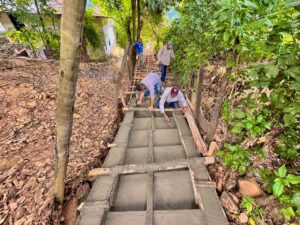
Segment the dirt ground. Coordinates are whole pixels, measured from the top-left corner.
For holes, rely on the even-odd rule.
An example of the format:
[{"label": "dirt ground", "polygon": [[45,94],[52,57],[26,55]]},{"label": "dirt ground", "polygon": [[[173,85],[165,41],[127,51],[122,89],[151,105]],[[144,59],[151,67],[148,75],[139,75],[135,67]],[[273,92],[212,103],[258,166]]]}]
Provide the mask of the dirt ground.
[{"label": "dirt ground", "polygon": [[[54,162],[55,146],[55,117],[56,113],[55,104],[58,76],[58,62],[11,59],[0,61],[0,224],[8,225],[45,224],[61,224],[65,219],[68,225],[76,213],[76,208],[89,189],[89,184],[86,180],[87,172],[93,167],[99,166],[107,150],[107,143],[111,142],[117,129],[119,117],[117,105],[115,75],[118,71],[117,60],[106,63],[81,64],[77,88],[73,130],[71,142],[70,155],[67,174],[66,187],[67,200],[63,210],[53,203]],[[64,217],[62,211],[66,212]],[[73,198],[76,194],[78,198]]]}]

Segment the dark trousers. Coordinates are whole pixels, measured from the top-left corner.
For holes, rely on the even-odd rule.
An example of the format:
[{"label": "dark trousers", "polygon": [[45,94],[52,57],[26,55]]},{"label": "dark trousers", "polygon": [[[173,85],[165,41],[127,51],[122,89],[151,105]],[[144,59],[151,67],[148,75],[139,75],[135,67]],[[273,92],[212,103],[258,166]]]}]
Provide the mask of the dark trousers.
[{"label": "dark trousers", "polygon": [[[179,109],[179,102],[177,101],[173,102],[168,102],[170,103],[166,102],[165,103],[165,107],[169,107],[177,109],[178,107]],[[160,98],[155,102],[154,108],[159,108]]]},{"label": "dark trousers", "polygon": [[161,81],[164,82],[165,82],[166,76],[167,66],[162,64],[161,65]]}]

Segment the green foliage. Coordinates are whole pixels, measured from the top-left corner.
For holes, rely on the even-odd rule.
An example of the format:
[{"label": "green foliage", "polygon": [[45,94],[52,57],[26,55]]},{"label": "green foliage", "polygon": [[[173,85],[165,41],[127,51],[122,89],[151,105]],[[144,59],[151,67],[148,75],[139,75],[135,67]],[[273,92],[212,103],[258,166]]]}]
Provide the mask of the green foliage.
[{"label": "green foliage", "polygon": [[248,196],[244,197],[240,204],[240,207],[246,209],[246,213],[249,217],[249,222],[251,225],[260,224],[258,223],[266,217],[266,213],[265,210],[255,203],[254,199],[251,197]]},{"label": "green foliage", "polygon": [[283,134],[278,137],[278,141],[281,143],[276,147],[275,152],[281,156],[279,157],[282,157],[288,159],[295,159],[299,153],[299,147],[297,150],[297,145],[296,147],[295,143],[300,143],[300,138],[299,134],[295,133],[294,130],[295,129],[288,128]]},{"label": "green foliage", "polygon": [[285,207],[281,209],[281,211],[285,217],[287,221],[290,221],[290,219],[296,216],[299,216],[300,208],[300,176],[295,175],[293,174],[289,174],[287,170],[285,165],[283,165],[276,171],[275,172],[275,176],[273,182],[272,189],[273,193],[280,201],[283,205]]},{"label": "green foliage", "polygon": [[[182,75],[182,80],[187,83],[192,73],[216,56],[226,59],[227,67],[232,67],[232,73],[229,79],[241,83],[241,94],[235,94],[236,98],[232,102],[225,101],[223,107],[223,118],[229,125],[230,132],[233,136],[234,144],[225,145],[224,149],[218,152],[218,156],[223,157],[225,165],[244,173],[251,163],[249,159],[252,155],[255,159],[260,155],[262,144],[258,143],[259,138],[266,141],[267,134],[279,130],[278,135],[270,136],[277,139],[272,141],[274,150],[279,156],[281,161],[287,162],[291,168],[299,162],[300,140],[299,129],[300,107],[300,37],[299,33],[300,25],[300,8],[299,1],[291,0],[256,1],[252,0],[219,0],[215,1],[203,0],[195,1],[185,1],[179,6],[180,18],[173,22],[168,37],[172,39],[176,57],[172,67],[177,73]],[[275,172],[269,171],[261,171],[270,185],[269,191],[280,198],[284,207],[282,212],[288,219],[294,217],[300,210],[290,202],[293,195],[297,201],[298,195],[294,195],[299,189],[298,179],[296,174],[288,173],[283,166],[273,179],[269,177]],[[242,149],[241,144],[246,140],[254,144],[248,149]],[[284,201],[285,196],[290,196]]]},{"label": "green foliage", "polygon": [[231,167],[232,169],[237,170],[242,174],[244,174],[246,172],[247,168],[251,163],[250,156],[251,156],[251,152],[248,150],[243,149],[241,146],[237,145],[224,144],[224,148],[222,151],[218,151],[217,154],[218,157],[222,157],[224,160],[224,165],[227,166]]},{"label": "green foliage", "polygon": [[[13,3],[9,1],[4,7],[4,11],[6,6],[6,10],[10,8],[10,7],[14,7],[15,11],[14,10],[13,14],[16,19],[18,23],[25,25],[20,30],[16,31],[11,31],[5,34],[11,38],[15,41],[23,44],[27,46],[37,53],[39,49],[43,44],[47,50],[50,50],[53,57],[58,59],[59,53],[59,37],[58,30],[52,25],[58,22],[55,16],[56,11],[52,8],[47,6],[47,1],[37,0],[35,5],[33,1],[17,1]],[[33,10],[40,13],[33,13],[32,10]]]},{"label": "green foliage", "polygon": [[250,135],[251,137],[255,137],[263,135],[266,131],[271,129],[271,124],[268,120],[269,112],[269,110],[265,108],[264,110],[258,111],[257,110],[250,112],[245,112],[241,109],[237,109],[233,111],[231,119],[229,123],[231,126],[231,133],[242,137],[245,135]]},{"label": "green foliage", "polygon": [[95,50],[99,48],[104,46],[104,36],[103,32],[100,32],[100,27],[94,20],[92,14],[94,13],[91,11],[86,11],[85,14],[83,30],[83,36],[87,43],[88,42],[89,43],[91,47]]},{"label": "green foliage", "polygon": [[[159,42],[164,38],[165,29],[168,27],[163,17],[163,12],[170,6],[174,5],[178,1],[148,0],[140,0],[141,10],[141,18],[143,26],[141,34],[144,44],[152,40]],[[132,19],[131,0],[126,0],[122,1],[118,0],[108,0],[102,1],[98,0],[94,0],[93,3],[100,6],[102,14],[111,18],[116,22],[115,24],[117,32],[118,41],[121,47],[125,47],[129,41],[136,41],[136,37],[131,36],[133,35]],[[136,22],[137,24],[137,17]]]}]

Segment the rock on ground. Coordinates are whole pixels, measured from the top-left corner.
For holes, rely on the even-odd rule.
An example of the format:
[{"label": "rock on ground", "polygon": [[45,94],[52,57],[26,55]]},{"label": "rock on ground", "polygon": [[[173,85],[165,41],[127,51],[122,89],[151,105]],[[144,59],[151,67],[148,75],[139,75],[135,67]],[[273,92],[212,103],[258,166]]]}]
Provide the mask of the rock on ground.
[{"label": "rock on ground", "polygon": [[264,193],[263,191],[255,180],[247,179],[242,179],[238,181],[239,186],[239,190],[242,194],[243,196],[258,197],[264,195]]}]

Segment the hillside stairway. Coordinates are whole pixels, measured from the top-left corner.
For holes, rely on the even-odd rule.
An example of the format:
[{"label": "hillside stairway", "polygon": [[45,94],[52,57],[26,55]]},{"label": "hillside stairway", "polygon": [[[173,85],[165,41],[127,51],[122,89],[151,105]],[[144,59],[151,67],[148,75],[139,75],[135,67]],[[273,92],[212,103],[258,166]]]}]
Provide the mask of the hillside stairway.
[{"label": "hillside stairway", "polygon": [[[206,166],[209,162],[209,157],[202,157],[195,143],[190,127],[184,114],[179,110],[171,110],[167,112],[170,118],[170,123],[166,123],[160,112],[156,111],[151,112],[145,108],[135,108],[135,93],[130,98],[131,105],[127,109],[123,120],[110,150],[102,168],[91,170],[90,175],[96,178],[92,189],[82,208],[78,221],[78,225],[225,225],[229,224],[217,195],[215,183],[211,181]],[[146,68],[135,71],[135,76],[130,87],[135,85],[152,70],[158,70],[153,54],[147,53],[145,62]],[[174,79],[169,78],[167,85],[173,84]]]}]

